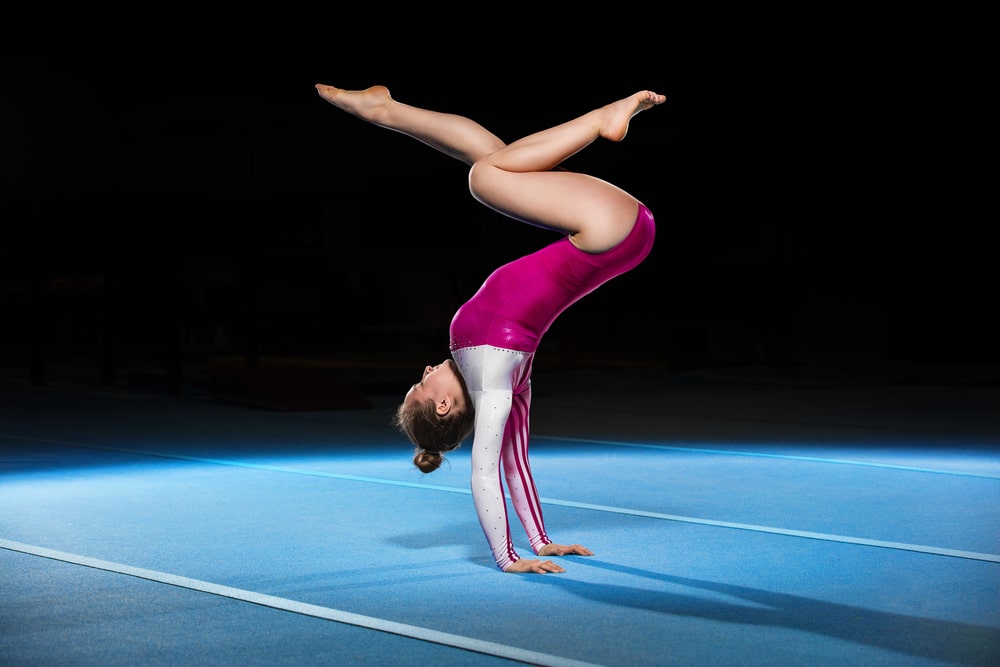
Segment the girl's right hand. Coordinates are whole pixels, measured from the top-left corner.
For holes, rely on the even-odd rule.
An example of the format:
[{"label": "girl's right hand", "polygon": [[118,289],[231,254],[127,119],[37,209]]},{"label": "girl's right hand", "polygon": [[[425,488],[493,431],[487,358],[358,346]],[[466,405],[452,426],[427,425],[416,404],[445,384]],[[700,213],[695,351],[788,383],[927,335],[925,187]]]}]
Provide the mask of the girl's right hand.
[{"label": "girl's right hand", "polygon": [[550,560],[545,561],[533,559],[527,559],[521,558],[509,566],[505,571],[508,573],[539,573],[543,574],[552,573],[560,573],[565,572],[565,569]]}]

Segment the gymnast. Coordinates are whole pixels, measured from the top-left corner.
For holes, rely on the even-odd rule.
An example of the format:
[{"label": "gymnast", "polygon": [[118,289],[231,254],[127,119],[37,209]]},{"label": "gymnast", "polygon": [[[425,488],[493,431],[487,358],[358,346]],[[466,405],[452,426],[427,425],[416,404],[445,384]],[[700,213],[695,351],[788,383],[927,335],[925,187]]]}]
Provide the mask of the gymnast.
[{"label": "gymnast", "polygon": [[453,317],[450,327],[450,359],[424,368],[421,379],[409,389],[394,416],[394,424],[415,445],[414,464],[426,474],[441,466],[443,454],[456,448],[471,435],[471,489],[478,518],[499,570],[510,573],[558,573],[566,570],[551,560],[521,558],[513,547],[501,477],[501,466],[513,505],[535,554],[541,558],[570,555],[591,556],[594,552],[579,544],[556,544],[548,537],[528,459],[532,361],[543,335],[566,308],[611,279],[638,266],[651,251],[656,230],[652,214],[638,199],[604,180],[563,169],[559,164],[600,138],[618,143],[625,138],[633,115],[665,102],[666,96],[645,90],[508,144],[467,117],[419,108],[395,100],[384,85],[353,91],[317,83],[318,95],[334,106],[372,124],[407,135],[469,165],[469,191],[478,202],[510,218],[559,233],[559,240],[495,270]]}]

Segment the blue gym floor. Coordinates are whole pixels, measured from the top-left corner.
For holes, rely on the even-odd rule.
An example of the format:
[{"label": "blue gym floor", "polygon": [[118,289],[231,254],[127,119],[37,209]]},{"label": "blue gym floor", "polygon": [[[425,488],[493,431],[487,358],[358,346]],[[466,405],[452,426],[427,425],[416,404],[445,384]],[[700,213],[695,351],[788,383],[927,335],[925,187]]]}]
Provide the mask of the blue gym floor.
[{"label": "blue gym floor", "polygon": [[[0,386],[0,663],[7,665],[680,665],[833,665],[1000,665],[1000,386],[957,378],[901,383],[876,375],[757,369],[680,373],[616,371],[535,372],[532,460],[550,535],[556,542],[585,544],[596,555],[561,559],[565,574],[513,575],[497,571],[475,516],[468,488],[470,446],[464,444],[439,471],[425,476],[412,466],[410,446],[389,425],[397,395],[374,393],[367,408],[271,410],[191,392],[185,395],[74,383],[34,386],[7,378]],[[515,545],[531,557],[515,518]]]}]

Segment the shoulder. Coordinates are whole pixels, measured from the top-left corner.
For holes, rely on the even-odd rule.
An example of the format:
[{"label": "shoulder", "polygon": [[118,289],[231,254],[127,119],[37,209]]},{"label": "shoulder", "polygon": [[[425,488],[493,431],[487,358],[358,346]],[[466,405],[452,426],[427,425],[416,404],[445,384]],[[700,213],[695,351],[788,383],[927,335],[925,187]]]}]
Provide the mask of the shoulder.
[{"label": "shoulder", "polygon": [[533,353],[514,350],[488,345],[480,345],[452,350],[452,356],[463,375],[468,389],[470,393],[499,390],[511,391],[530,371]]}]

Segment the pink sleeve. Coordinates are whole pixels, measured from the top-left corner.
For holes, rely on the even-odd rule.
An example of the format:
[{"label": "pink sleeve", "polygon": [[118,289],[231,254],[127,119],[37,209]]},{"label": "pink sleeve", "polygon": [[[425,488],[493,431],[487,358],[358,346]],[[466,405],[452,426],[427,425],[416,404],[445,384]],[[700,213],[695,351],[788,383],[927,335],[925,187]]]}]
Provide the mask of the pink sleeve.
[{"label": "pink sleeve", "polygon": [[512,406],[506,425],[502,454],[502,460],[508,489],[516,512],[524,528],[533,551],[537,554],[541,547],[551,542],[545,531],[541,505],[531,472],[528,453],[530,434],[529,421],[531,397],[531,388],[529,383],[526,389],[513,397]]}]

